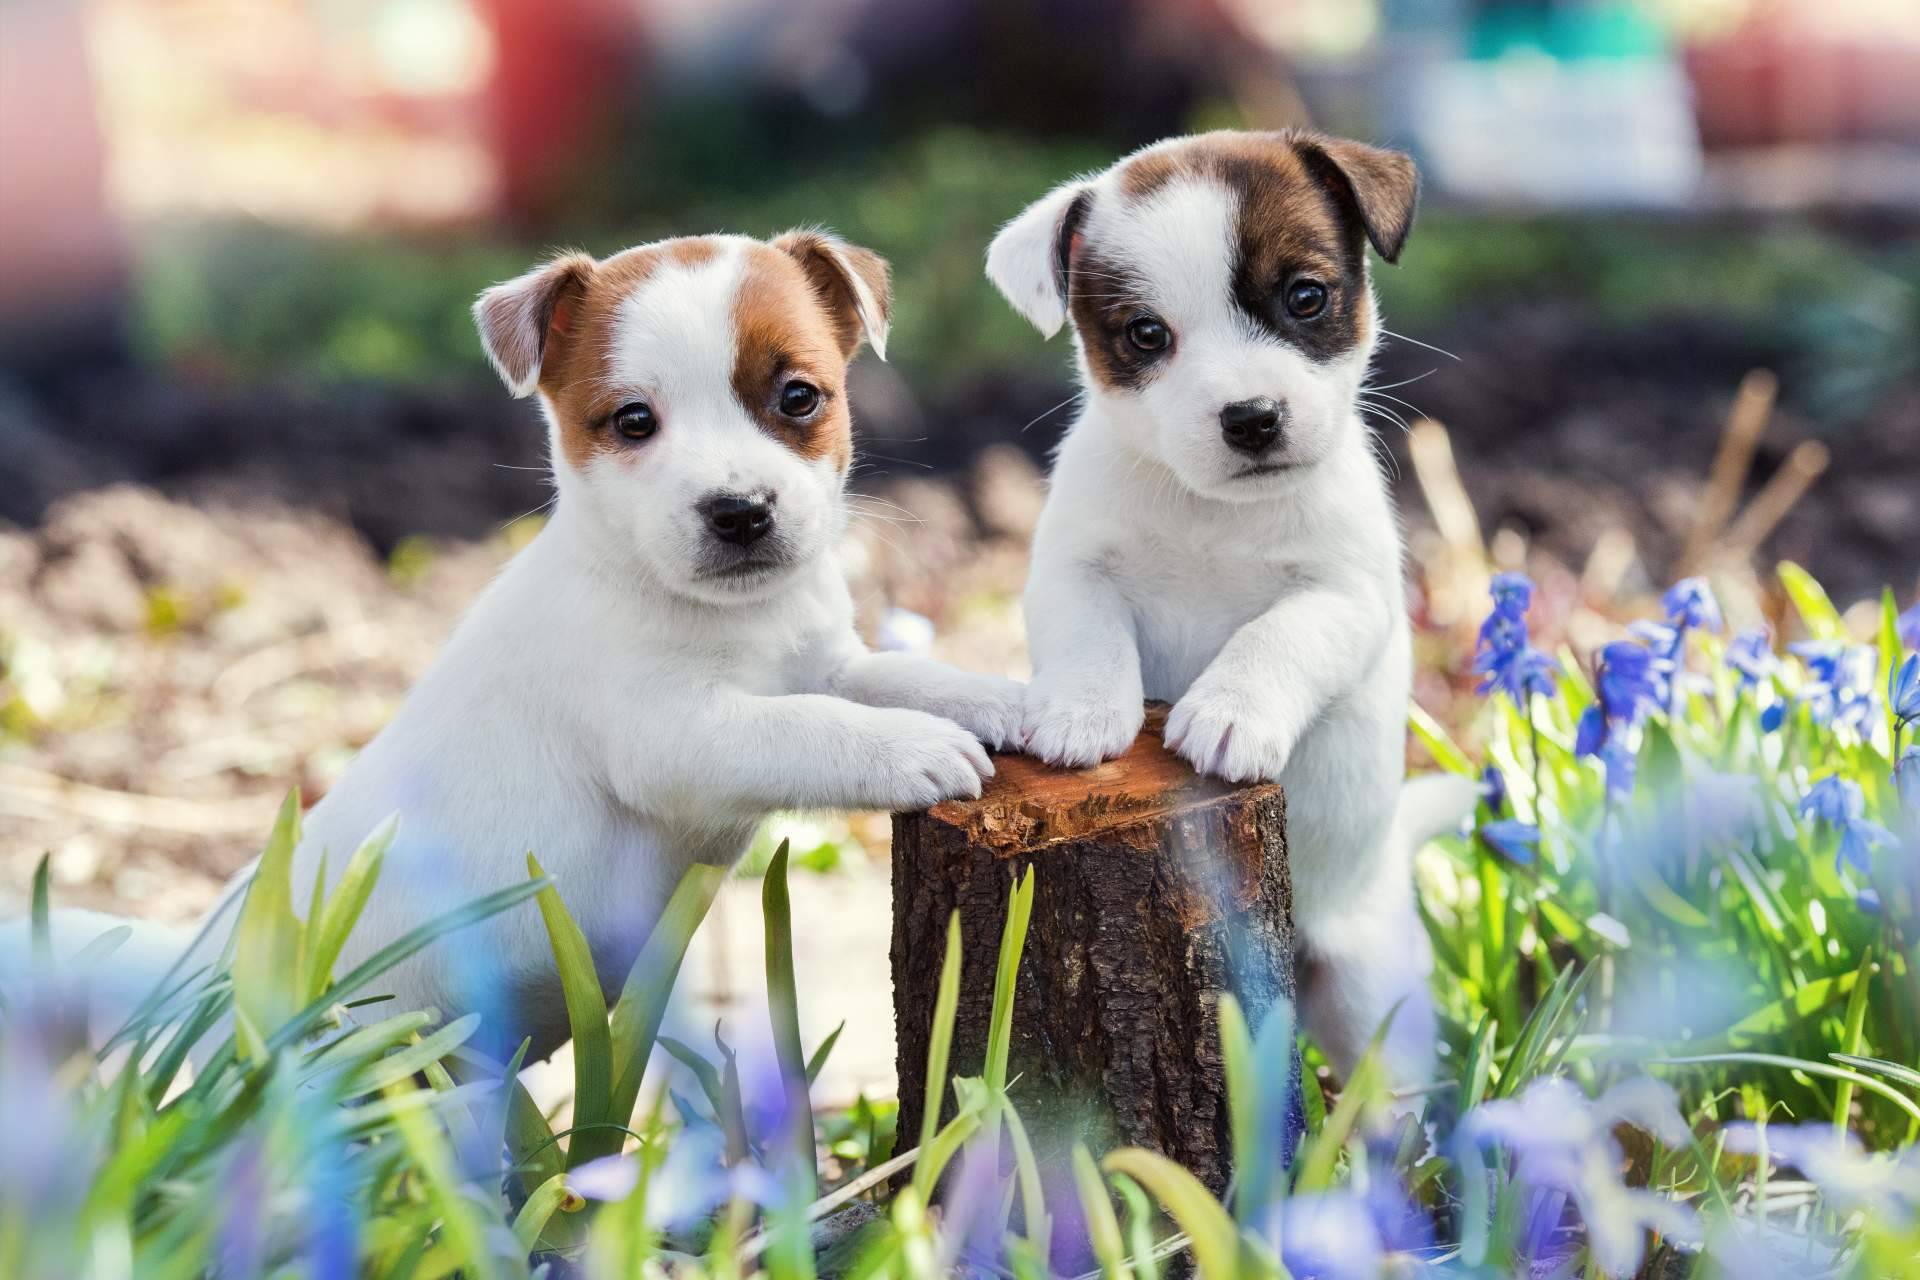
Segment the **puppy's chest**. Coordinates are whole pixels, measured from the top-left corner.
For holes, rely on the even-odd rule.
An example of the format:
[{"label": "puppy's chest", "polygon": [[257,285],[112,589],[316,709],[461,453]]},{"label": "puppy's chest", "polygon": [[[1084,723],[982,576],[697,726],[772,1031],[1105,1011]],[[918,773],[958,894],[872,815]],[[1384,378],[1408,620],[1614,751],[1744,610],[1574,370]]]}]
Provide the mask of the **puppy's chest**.
[{"label": "puppy's chest", "polygon": [[1178,698],[1236,631],[1303,584],[1307,577],[1299,560],[1280,553],[1269,554],[1238,547],[1171,546],[1147,543],[1112,554],[1106,562],[1133,611],[1148,696],[1165,699]]}]

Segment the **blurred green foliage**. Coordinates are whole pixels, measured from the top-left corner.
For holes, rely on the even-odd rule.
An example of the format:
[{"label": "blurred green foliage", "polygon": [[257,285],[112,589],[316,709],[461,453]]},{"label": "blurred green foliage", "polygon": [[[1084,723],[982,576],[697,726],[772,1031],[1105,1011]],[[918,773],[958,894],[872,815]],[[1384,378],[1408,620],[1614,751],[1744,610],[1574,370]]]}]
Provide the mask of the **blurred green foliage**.
[{"label": "blurred green foliage", "polygon": [[[994,229],[1056,183],[1111,160],[1109,145],[943,128],[825,158],[742,129],[731,139],[723,117],[695,131],[656,121],[616,168],[553,226],[552,239],[522,243],[430,235],[322,238],[257,225],[207,224],[156,230],[139,253],[135,328],[143,355],[240,378],[271,376],[418,381],[487,376],[467,308],[477,292],[563,244],[601,254],[671,234],[730,231],[766,236],[793,226],[822,225],[888,256],[895,269],[894,358],[907,378],[929,396],[983,375],[1065,370],[1066,343],[1043,343],[991,289],[981,268]],[[1603,324],[1630,326],[1667,313],[1697,314],[1837,363],[1835,391],[1865,394],[1908,372],[1920,339],[1920,246],[1866,244],[1797,221],[1727,222],[1632,216],[1500,215],[1439,209],[1425,215],[1400,266],[1375,273],[1389,324],[1443,343],[1448,325],[1490,305],[1540,297],[1583,305]]]}]

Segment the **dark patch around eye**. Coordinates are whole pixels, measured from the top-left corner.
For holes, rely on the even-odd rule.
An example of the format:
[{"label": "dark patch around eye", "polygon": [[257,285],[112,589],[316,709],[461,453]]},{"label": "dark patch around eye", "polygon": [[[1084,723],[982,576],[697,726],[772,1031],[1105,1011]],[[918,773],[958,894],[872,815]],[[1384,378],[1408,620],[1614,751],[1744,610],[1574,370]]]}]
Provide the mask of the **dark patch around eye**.
[{"label": "dark patch around eye", "polygon": [[1123,390],[1139,390],[1153,380],[1179,347],[1178,333],[1172,333],[1166,346],[1156,351],[1143,350],[1127,337],[1130,324],[1144,316],[1158,318],[1136,273],[1124,263],[1105,257],[1084,243],[1068,279],[1069,311],[1082,341],[1091,374],[1104,385]]}]

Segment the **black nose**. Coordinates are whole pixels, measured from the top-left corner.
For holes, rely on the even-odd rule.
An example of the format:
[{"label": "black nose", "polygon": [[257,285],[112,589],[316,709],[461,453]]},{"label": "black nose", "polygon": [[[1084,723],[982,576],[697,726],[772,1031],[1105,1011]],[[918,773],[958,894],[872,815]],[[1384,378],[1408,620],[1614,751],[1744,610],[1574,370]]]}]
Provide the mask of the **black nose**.
[{"label": "black nose", "polygon": [[727,494],[709,498],[701,504],[700,510],[713,534],[721,540],[744,547],[752,544],[770,532],[774,525],[773,496],[746,496]]},{"label": "black nose", "polygon": [[1270,398],[1261,397],[1227,404],[1220,412],[1223,436],[1228,445],[1239,452],[1257,456],[1272,448],[1281,436],[1281,414],[1279,406]]}]

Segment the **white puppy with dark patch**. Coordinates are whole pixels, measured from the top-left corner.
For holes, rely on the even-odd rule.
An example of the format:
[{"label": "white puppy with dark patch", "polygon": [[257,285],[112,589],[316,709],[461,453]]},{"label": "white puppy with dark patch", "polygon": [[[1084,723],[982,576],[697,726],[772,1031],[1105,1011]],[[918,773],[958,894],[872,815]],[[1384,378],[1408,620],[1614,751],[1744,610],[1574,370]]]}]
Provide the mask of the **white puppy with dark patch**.
[{"label": "white puppy with dark patch", "polygon": [[[1008,745],[1017,735],[1022,687],[903,654],[870,654],[857,635],[848,588],[832,553],[848,518],[842,492],[852,452],[845,369],[863,336],[883,353],[890,301],[884,261],[823,233],[797,232],[767,243],[739,237],[686,238],[631,249],[603,261],[570,253],[484,293],[474,308],[486,349],[513,394],[537,396],[549,428],[558,502],[547,524],[478,601],[396,716],[307,817],[292,882],[311,885],[324,853],[331,875],[388,814],[399,814],[399,835],[341,969],[436,915],[525,878],[527,851],[538,853],[588,940],[611,1001],[673,888],[693,863],[731,864],[769,811],[785,808],[912,810],[979,792],[993,768],[981,744]],[[566,1013],[539,914],[521,908],[436,944],[381,980],[401,1009],[482,1010],[484,1046],[504,1054],[526,1034],[538,1059],[566,1038]],[[113,965],[127,996],[138,997],[191,934],[144,927]],[[59,913],[60,949],[76,949],[115,921],[89,913]],[[204,945],[209,960],[222,945],[232,912]]]},{"label": "white puppy with dark patch", "polygon": [[1431,960],[1411,892],[1410,851],[1430,831],[1455,823],[1472,803],[1471,786],[1452,779],[1402,795],[1411,656],[1397,520],[1357,401],[1378,331],[1366,260],[1367,243],[1392,262],[1413,224],[1418,178],[1407,156],[1352,142],[1286,132],[1210,134],[1160,143],[1045,196],[1002,230],[988,252],[988,275],[1018,310],[1049,336],[1071,319],[1085,405],[1058,450],[1024,601],[1034,670],[1022,731],[1028,752],[1053,763],[1082,767],[1120,754],[1142,725],[1144,698],[1172,702],[1165,739],[1196,770],[1235,781],[1276,780],[1285,784],[1304,1023],[1343,1074],[1397,1005],[1388,1053],[1393,1076],[1405,1084],[1429,1077],[1436,1038],[1425,978]]}]

